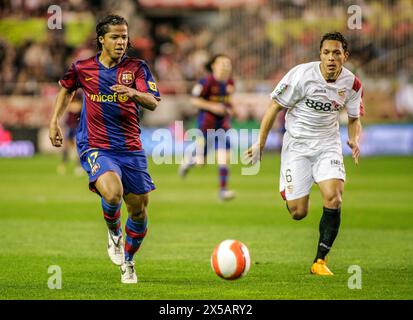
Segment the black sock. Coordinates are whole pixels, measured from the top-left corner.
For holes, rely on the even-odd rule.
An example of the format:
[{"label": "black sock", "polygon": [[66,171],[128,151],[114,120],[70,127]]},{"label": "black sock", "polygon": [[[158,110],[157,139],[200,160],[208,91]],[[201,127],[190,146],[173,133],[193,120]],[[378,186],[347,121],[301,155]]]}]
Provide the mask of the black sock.
[{"label": "black sock", "polygon": [[323,214],[321,218],[319,228],[320,236],[317,249],[317,253],[316,257],[314,261],[315,263],[319,259],[325,259],[325,257],[329,252],[338,233],[341,219],[341,208],[335,209],[331,209],[323,207]]}]

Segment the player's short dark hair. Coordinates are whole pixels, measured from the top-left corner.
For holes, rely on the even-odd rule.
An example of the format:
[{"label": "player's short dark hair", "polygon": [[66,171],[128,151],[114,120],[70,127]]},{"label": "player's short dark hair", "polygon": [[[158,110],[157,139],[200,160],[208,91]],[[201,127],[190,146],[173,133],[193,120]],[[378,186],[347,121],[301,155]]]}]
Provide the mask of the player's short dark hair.
[{"label": "player's short dark hair", "polygon": [[217,58],[221,57],[230,58],[227,55],[223,54],[217,54],[213,55],[210,59],[205,65],[205,69],[210,72],[212,72],[212,65],[216,60]]},{"label": "player's short dark hair", "polygon": [[329,40],[335,40],[341,42],[345,53],[346,52],[348,51],[348,43],[344,36],[339,32],[330,32],[332,33],[328,33],[324,34],[321,40],[320,45],[320,51],[321,49],[324,41]]},{"label": "player's short dark hair", "polygon": [[[128,26],[126,19],[121,16],[112,14],[110,14],[101,19],[96,26],[96,39],[98,50],[102,50],[102,45],[99,41],[99,37],[101,36],[103,37],[109,30],[109,26],[112,25],[124,25]],[[128,49],[130,46],[129,37],[128,39]]]}]

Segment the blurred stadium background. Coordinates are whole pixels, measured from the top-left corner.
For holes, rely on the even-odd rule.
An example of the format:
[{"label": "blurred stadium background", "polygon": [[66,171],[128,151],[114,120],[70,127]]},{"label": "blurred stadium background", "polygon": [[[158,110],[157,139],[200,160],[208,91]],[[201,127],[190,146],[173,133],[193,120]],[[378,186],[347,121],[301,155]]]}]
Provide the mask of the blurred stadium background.
[{"label": "blurred stadium background", "polygon": [[[52,3],[62,8],[63,28],[51,30],[47,28],[49,0],[1,0],[0,7],[0,217],[3,230],[0,247],[0,297],[8,299],[68,298],[215,299],[333,298],[344,299],[412,299],[413,225],[411,207],[413,168],[413,3],[409,0],[369,1],[303,0],[56,0]],[[236,128],[257,128],[275,84],[293,65],[318,59],[319,40],[324,32],[339,30],[349,39],[351,56],[347,66],[359,76],[364,86],[364,105],[362,153],[367,156],[356,169],[346,157],[349,181],[345,196],[345,217],[332,262],[332,269],[337,271],[338,277],[321,285],[307,274],[316,241],[321,204],[318,193],[312,196],[312,212],[304,222],[297,224],[289,218],[277,194],[278,160],[277,155],[266,156],[262,171],[255,177],[241,176],[236,167],[232,172],[230,183],[240,196],[232,203],[221,204],[216,201],[216,171],[212,166],[196,172],[183,183],[176,175],[177,166],[151,166],[150,171],[158,187],[151,197],[151,229],[138,259],[144,262],[138,268],[138,274],[144,277],[137,296],[131,288],[120,287],[118,275],[106,258],[104,224],[99,211],[98,198],[87,190],[85,177],[57,176],[56,169],[60,161],[59,150],[51,148],[47,128],[58,89],[57,82],[73,61],[95,55],[95,21],[108,13],[117,13],[128,19],[130,36],[134,49],[129,52],[148,61],[163,98],[157,110],[143,113],[143,145],[148,152],[153,146],[150,133],[158,127],[174,129],[174,121],[182,119],[188,128],[194,125],[195,110],[189,105],[189,95],[194,84],[204,73],[203,65],[213,53],[225,53],[233,59],[236,88],[234,99],[239,116],[233,121]],[[235,283],[220,283],[209,267],[209,252],[223,237],[239,239],[249,245],[254,263],[249,276]],[[47,265],[58,264],[64,269],[64,289],[61,293],[47,289]],[[347,266],[359,263],[364,269],[363,291],[357,292],[347,288]],[[362,9],[362,29],[348,29],[348,7],[355,4]],[[268,149],[279,150],[279,137],[275,129],[269,138]],[[342,129],[345,136],[345,116]]]},{"label": "blurred stadium background", "polygon": [[[31,140],[36,151],[50,151],[45,130],[58,87],[57,82],[72,61],[95,54],[95,20],[110,11],[125,16],[130,24],[130,39],[135,49],[129,52],[148,61],[156,77],[163,97],[162,107],[155,112],[144,114],[143,126],[168,127],[176,120],[189,120],[195,113],[188,103],[188,95],[196,80],[204,74],[204,64],[213,53],[225,53],[233,59],[236,84],[235,103],[239,112],[235,127],[257,127],[268,102],[268,94],[287,70],[296,64],[317,59],[319,41],[322,34],[335,29],[346,35],[350,44],[351,57],[347,66],[361,78],[364,86],[365,124],[389,124],[410,123],[413,117],[413,3],[408,0],[369,1],[301,0],[168,0],[91,1],[75,0],[52,2],[61,7],[63,16],[63,29],[48,30],[47,25],[49,1],[35,0],[1,1],[0,44],[0,92],[2,103],[0,110],[0,123],[3,127],[0,141],[12,140]],[[385,126],[367,136],[371,140],[366,153],[413,153],[413,136],[411,126],[400,128]],[[351,4],[358,4],[362,11],[362,29],[349,30],[347,22],[352,15],[346,11]],[[387,144],[388,150],[375,142],[390,137],[402,141],[399,145]],[[11,145],[6,149],[0,146],[0,155],[13,155]],[[15,153],[24,154],[24,147],[21,143]]]}]

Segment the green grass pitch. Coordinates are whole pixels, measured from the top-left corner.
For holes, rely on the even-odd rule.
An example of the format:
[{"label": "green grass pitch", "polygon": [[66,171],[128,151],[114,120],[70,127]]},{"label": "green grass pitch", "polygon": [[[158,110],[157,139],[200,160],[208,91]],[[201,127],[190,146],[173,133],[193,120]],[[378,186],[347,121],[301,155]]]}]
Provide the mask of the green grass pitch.
[{"label": "green grass pitch", "polygon": [[[184,181],[177,177],[177,165],[150,166],[150,172],[157,186],[150,198],[148,235],[136,257],[137,271],[140,282],[136,285],[121,285],[118,268],[111,264],[106,252],[106,231],[98,197],[87,190],[86,177],[60,176],[56,175],[57,157],[37,156],[31,159],[0,159],[0,299],[259,299],[413,299],[413,157],[362,158],[359,167],[354,166],[350,159],[346,158],[347,178],[342,213],[342,223],[339,235],[329,256],[329,265],[335,275],[331,277],[318,277],[308,274],[315,252],[322,204],[317,186],[312,189],[310,213],[306,219],[297,222],[290,218],[278,193],[279,155],[266,154],[260,172],[257,176],[241,176],[240,166],[231,166],[230,185],[238,194],[233,202],[221,203],[217,200],[217,166],[195,168]],[[225,239],[238,239],[249,247],[252,260],[251,270],[246,277],[235,281],[223,281],[213,273],[210,266],[210,256],[215,245]],[[56,264],[62,269],[62,289],[48,289],[48,268]],[[348,289],[348,267],[358,265],[362,272],[362,289]],[[122,207],[123,223],[127,212]]]}]

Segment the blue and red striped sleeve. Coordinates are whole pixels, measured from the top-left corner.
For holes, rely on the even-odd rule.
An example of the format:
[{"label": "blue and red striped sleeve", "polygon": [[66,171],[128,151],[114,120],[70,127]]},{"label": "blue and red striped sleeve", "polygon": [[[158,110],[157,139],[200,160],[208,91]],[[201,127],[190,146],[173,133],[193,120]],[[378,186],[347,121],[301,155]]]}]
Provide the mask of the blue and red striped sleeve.
[{"label": "blue and red striped sleeve", "polygon": [[64,75],[59,81],[59,84],[70,91],[73,91],[80,87],[80,84],[78,78],[78,74],[77,70],[76,65],[74,62]]},{"label": "blue and red striped sleeve", "polygon": [[160,100],[160,94],[153,76],[149,68],[146,63],[142,62],[141,61],[141,65],[137,72],[137,73],[135,77],[135,85],[137,90],[141,92],[145,92],[150,93],[158,100]]},{"label": "blue and red striped sleeve", "polygon": [[204,98],[202,99],[208,100],[210,95],[210,89],[212,85],[212,77],[210,76],[206,76],[198,81],[198,83],[193,87],[192,91],[192,95],[195,97]]}]

